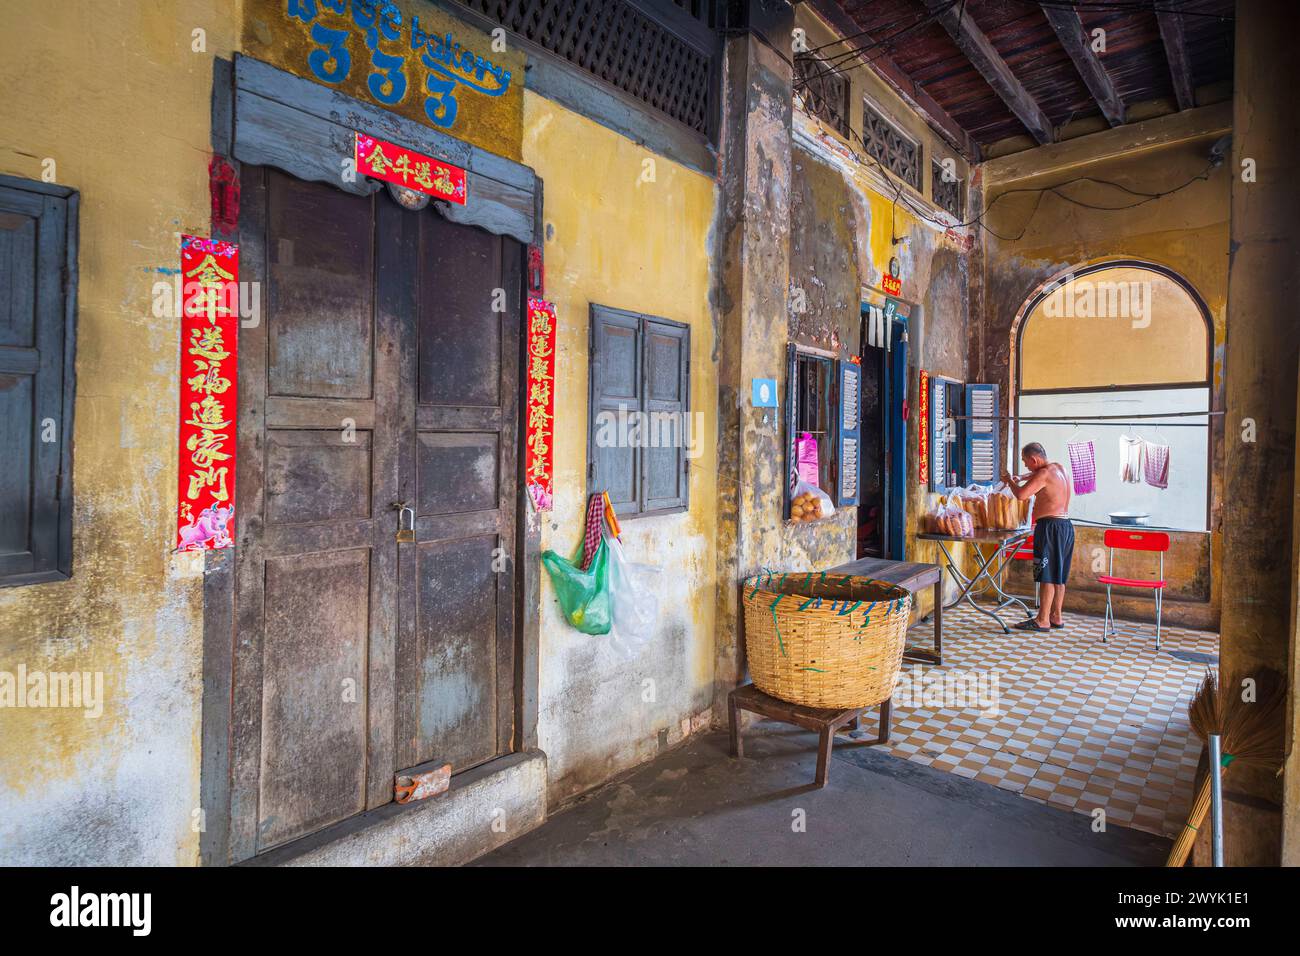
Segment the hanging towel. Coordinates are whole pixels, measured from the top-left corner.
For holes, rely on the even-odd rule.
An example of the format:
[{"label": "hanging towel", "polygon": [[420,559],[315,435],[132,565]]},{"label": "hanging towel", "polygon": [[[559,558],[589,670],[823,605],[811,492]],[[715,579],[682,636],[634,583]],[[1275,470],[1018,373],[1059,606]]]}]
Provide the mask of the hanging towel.
[{"label": "hanging towel", "polygon": [[1120,465],[1120,480],[1127,483],[1140,483],[1142,479],[1142,465],[1144,441],[1140,438],[1121,435],[1119,439]]},{"label": "hanging towel", "polygon": [[1145,442],[1143,451],[1144,457],[1144,475],[1146,483],[1156,488],[1167,489],[1170,452],[1169,446],[1156,444],[1151,442]]},{"label": "hanging towel", "polygon": [[601,541],[604,518],[604,493],[593,493],[589,498],[581,570],[587,571],[597,548]]},{"label": "hanging towel", "polygon": [[1096,492],[1096,461],[1094,443],[1090,440],[1075,442],[1069,442],[1067,446],[1073,482],[1073,491],[1077,496]]}]

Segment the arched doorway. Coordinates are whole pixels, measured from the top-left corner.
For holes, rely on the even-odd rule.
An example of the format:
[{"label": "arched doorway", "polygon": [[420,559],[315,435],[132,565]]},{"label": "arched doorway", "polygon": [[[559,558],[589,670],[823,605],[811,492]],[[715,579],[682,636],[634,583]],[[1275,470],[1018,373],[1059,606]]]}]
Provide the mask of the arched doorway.
[{"label": "arched doorway", "polygon": [[[1209,310],[1192,286],[1175,272],[1157,264],[1127,259],[1102,262],[1065,273],[1039,288],[1027,301],[1015,326],[1014,451],[1029,441],[1040,441],[1053,457],[1066,462],[1068,444],[1092,441],[1097,477],[1096,492],[1076,497],[1071,513],[1082,520],[1106,523],[1110,513],[1124,511],[1149,514],[1152,526],[1202,532],[1209,526],[1211,431],[1207,414],[1211,403],[1213,334]],[[1167,450],[1167,474],[1151,483],[1140,473],[1135,481],[1122,478],[1124,449],[1135,442]]]}]

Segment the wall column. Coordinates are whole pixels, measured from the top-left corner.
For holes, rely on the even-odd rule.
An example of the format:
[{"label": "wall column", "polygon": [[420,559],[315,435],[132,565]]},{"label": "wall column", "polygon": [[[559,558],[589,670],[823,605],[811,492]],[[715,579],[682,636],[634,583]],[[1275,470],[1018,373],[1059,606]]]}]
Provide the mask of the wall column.
[{"label": "wall column", "polygon": [[776,47],[752,31],[729,39],[726,53],[720,186],[722,191],[717,237],[714,295],[718,321],[716,344],[719,366],[718,584],[715,715],[725,720],[725,695],[741,679],[743,654],[738,582],[764,565],[775,566],[779,560],[783,486],[780,417],[751,408],[751,380],[758,377],[784,382],[790,247],[791,120],[792,67],[782,41],[789,36],[789,7],[779,15],[768,12],[763,30]]},{"label": "wall column", "polygon": [[[1300,125],[1290,96],[1300,83],[1300,67],[1289,30],[1278,28],[1291,20],[1292,5],[1281,0],[1237,4],[1235,31],[1230,259],[1225,374],[1226,391],[1221,676],[1247,676],[1267,667],[1289,675],[1292,689],[1297,685],[1291,642],[1295,627],[1295,571],[1292,533],[1296,467],[1297,357],[1300,346],[1295,305],[1300,288],[1295,222],[1300,211],[1300,185],[1292,169],[1300,140]],[[1225,849],[1227,865],[1274,865],[1280,861],[1283,783],[1271,774],[1237,767],[1225,779]],[[1300,767],[1293,756],[1286,782],[1290,857],[1296,863]],[[1254,160],[1254,181],[1243,181],[1243,161]],[[1236,685],[1224,687],[1226,693],[1241,693]]]}]

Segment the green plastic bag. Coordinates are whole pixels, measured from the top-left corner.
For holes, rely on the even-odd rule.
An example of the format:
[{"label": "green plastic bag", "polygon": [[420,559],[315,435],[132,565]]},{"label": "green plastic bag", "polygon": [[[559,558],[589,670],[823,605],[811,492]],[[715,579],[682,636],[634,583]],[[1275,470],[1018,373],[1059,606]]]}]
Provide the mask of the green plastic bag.
[{"label": "green plastic bag", "polygon": [[602,539],[586,572],[575,563],[550,550],[543,553],[542,558],[558,596],[562,610],[568,622],[581,632],[592,635],[604,635],[610,632],[612,621],[612,608],[610,596],[607,543]]}]

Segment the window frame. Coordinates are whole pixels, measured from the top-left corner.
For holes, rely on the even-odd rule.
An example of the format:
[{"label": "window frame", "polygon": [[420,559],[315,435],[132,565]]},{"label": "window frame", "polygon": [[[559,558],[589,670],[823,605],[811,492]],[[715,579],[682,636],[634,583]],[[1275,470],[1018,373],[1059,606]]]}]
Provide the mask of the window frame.
[{"label": "window frame", "polygon": [[1188,534],[1209,534],[1212,529],[1214,484],[1213,464],[1216,451],[1215,440],[1214,412],[1223,412],[1216,401],[1214,374],[1214,358],[1215,336],[1213,318],[1203,297],[1189,281],[1173,269],[1150,261],[1128,258],[1119,258],[1100,261],[1062,271],[1041,283],[1024,301],[1013,323],[1014,369],[1014,416],[1009,437],[1015,438],[1010,447],[1011,461],[1018,461],[1021,446],[1020,423],[1021,396],[1028,394],[1061,394],[1069,392],[1096,392],[1097,388],[1079,388],[1048,390],[1022,388],[1023,336],[1029,319],[1037,308],[1067,277],[1072,280],[1116,268],[1142,269],[1156,273],[1180,286],[1197,308],[1206,327],[1206,379],[1199,381],[1177,382],[1156,382],[1111,386],[1109,390],[1116,392],[1182,388],[1206,388],[1209,399],[1207,430],[1205,524],[1205,531],[1179,531]]},{"label": "window frame", "polygon": [[[41,432],[41,418],[55,418],[59,444],[56,494],[57,518],[46,533],[52,535],[52,558],[33,570],[0,574],[0,589],[66,580],[72,577],[72,541],[73,497],[72,449],[75,394],[75,354],[78,272],[79,226],[79,192],[69,187],[0,174],[0,190],[24,193],[46,205],[52,200],[61,203],[62,238],[51,240],[58,245],[50,251],[53,261],[41,262],[38,244],[36,265],[35,336],[39,334],[44,323],[55,324],[61,334],[60,379],[55,391],[59,400],[58,415],[34,415],[32,440],[35,445]],[[50,277],[42,290],[43,270],[57,269],[57,297],[50,293]]]},{"label": "window frame", "polygon": [[586,496],[601,488],[600,476],[597,471],[596,440],[598,404],[599,400],[597,372],[598,368],[597,329],[599,318],[606,316],[636,323],[636,411],[647,413],[647,353],[645,345],[649,326],[660,326],[673,330],[681,339],[681,360],[678,373],[681,377],[682,455],[681,480],[682,504],[662,508],[646,509],[647,489],[642,463],[644,446],[633,446],[633,465],[637,490],[637,512],[619,511],[620,503],[613,503],[620,522],[658,516],[689,512],[691,471],[686,430],[690,428],[691,330],[689,324],[654,315],[593,303],[589,307],[587,441]]}]

